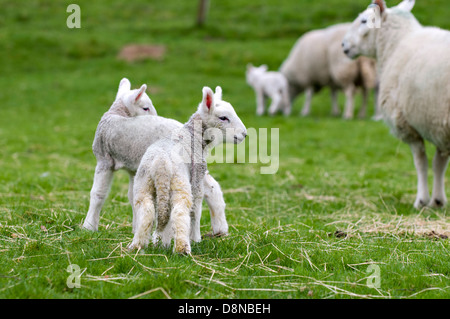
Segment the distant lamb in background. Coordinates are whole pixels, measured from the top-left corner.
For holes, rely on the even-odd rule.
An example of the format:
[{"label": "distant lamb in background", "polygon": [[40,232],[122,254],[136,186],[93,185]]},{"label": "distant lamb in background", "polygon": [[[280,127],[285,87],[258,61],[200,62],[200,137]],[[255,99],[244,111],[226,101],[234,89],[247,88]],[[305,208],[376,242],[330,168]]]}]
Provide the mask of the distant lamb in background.
[{"label": "distant lamb in background", "polygon": [[269,71],[267,65],[263,65],[256,67],[248,63],[246,71],[246,81],[255,91],[256,95],[257,111],[257,115],[262,115],[265,110],[265,98],[268,97],[272,99],[271,105],[268,110],[269,115],[274,115],[277,111],[282,110],[284,115],[288,116],[291,112],[291,102],[289,96],[287,80],[281,72]]},{"label": "distant lamb in background", "polygon": [[[203,185],[206,169],[206,155],[208,149],[222,142],[238,144],[246,138],[246,128],[230,104],[222,100],[222,91],[220,87],[216,87],[216,94],[208,87],[204,87],[202,91],[203,95],[202,101],[195,112],[184,126],[172,132],[171,137],[162,138],[148,148],[141,161],[135,177],[135,183],[133,192],[134,206],[137,218],[135,235],[129,249],[139,249],[144,248],[148,245],[154,222],[157,221],[156,234],[155,238],[160,237],[164,246],[168,246],[174,236],[174,252],[188,255],[191,251],[190,240],[197,242],[201,240],[200,227],[201,205],[204,191]],[[212,132],[215,128],[219,132]]]},{"label": "distant lamb in background", "polygon": [[[380,84],[380,108],[385,121],[395,136],[411,147],[418,176],[417,194],[414,206],[419,209],[424,206],[443,207],[447,201],[444,182],[445,172],[448,164],[450,149],[450,31],[432,27],[423,27],[410,12],[415,4],[415,0],[405,0],[395,7],[387,8],[384,1],[377,0],[354,21],[343,42],[343,50],[351,58],[364,55],[376,58],[379,70]],[[425,148],[424,139],[429,141],[437,147],[433,162],[434,183],[430,202],[427,181],[428,162]],[[376,29],[376,22],[380,22],[380,27]]]},{"label": "distant lamb in background", "polygon": [[[165,136],[170,136],[171,132],[182,127],[181,123],[174,120],[156,116],[156,111],[150,99],[145,92],[146,84],[142,85],[139,90],[131,90],[129,79],[123,78],[120,83],[116,98],[110,109],[102,117],[97,128],[93,144],[93,152],[97,161],[93,184],[90,194],[89,209],[82,227],[93,231],[98,231],[100,213],[111,186],[114,172],[120,169],[125,169],[129,174],[129,183],[128,196],[131,206],[133,202],[133,193],[134,177],[142,157],[149,146]],[[225,215],[225,204],[220,186],[214,178],[207,173],[204,181],[205,199],[210,209],[213,235],[226,235],[228,231],[228,226]],[[133,232],[135,228],[135,217],[133,213]],[[141,114],[154,116],[135,116]]]},{"label": "distant lamb in background", "polygon": [[[301,92],[305,91],[305,100],[301,115],[306,116],[310,114],[312,97],[314,93],[320,91],[321,87],[329,86],[332,94],[332,115],[340,115],[337,96],[338,90],[342,89],[346,97],[345,108],[343,114],[344,119],[351,119],[354,115],[354,95],[357,87],[363,88],[363,103],[361,107],[359,117],[366,116],[368,92],[376,86],[376,72],[374,60],[363,57],[354,62],[342,53],[341,45],[343,37],[350,27],[350,23],[334,25],[324,29],[310,31],[304,34],[296,43],[288,56],[279,69],[288,80],[291,103]],[[377,107],[374,115],[378,115]]]}]

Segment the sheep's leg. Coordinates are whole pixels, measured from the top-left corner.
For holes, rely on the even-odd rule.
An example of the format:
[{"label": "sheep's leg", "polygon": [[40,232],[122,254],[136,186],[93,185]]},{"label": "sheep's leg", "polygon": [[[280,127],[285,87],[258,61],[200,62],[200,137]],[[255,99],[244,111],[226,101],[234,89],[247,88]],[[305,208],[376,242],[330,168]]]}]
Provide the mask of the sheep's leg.
[{"label": "sheep's leg", "polygon": [[378,82],[374,90],[374,105],[375,113],[372,119],[376,121],[380,120],[383,118],[381,112],[379,102],[379,84]]},{"label": "sheep's leg", "polygon": [[278,110],[280,106],[282,99],[280,94],[276,94],[272,97],[272,101],[271,104],[269,108],[269,115],[273,116]]},{"label": "sheep's leg", "polygon": [[303,116],[306,116],[310,114],[312,97],[314,92],[314,88],[310,87],[305,90],[305,100],[303,108],[301,112],[302,117]]},{"label": "sheep's leg", "polygon": [[285,88],[282,93],[283,114],[288,117],[291,113],[292,107],[292,105],[288,90],[289,89]]},{"label": "sheep's leg", "polygon": [[262,90],[256,90],[256,95],[257,111],[257,115],[262,115],[264,114],[265,102],[264,94]]},{"label": "sheep's leg", "polygon": [[204,197],[210,210],[211,223],[212,229],[212,234],[219,236],[228,234],[228,225],[225,214],[225,209],[226,205],[223,196],[219,183],[207,172],[204,179]]},{"label": "sheep's leg", "polygon": [[413,154],[414,162],[417,172],[418,177],[417,196],[414,205],[415,208],[419,209],[425,206],[429,203],[429,196],[427,180],[428,162],[426,154],[425,147],[423,140],[417,142],[409,144]]},{"label": "sheep's leg", "polygon": [[100,217],[100,213],[106,198],[108,195],[112,182],[113,174],[113,170],[107,169],[102,168],[97,165],[95,172],[93,184],[90,194],[90,200],[89,209],[86,217],[82,227],[89,230],[94,231],[98,230],[99,221]]},{"label": "sheep's leg", "polygon": [[433,164],[434,182],[433,189],[432,198],[429,205],[433,207],[443,207],[447,203],[447,199],[445,193],[445,186],[444,184],[445,172],[447,168],[449,157],[447,154],[443,154],[439,149],[437,149],[433,160]]},{"label": "sheep's leg", "polygon": [[355,87],[352,83],[352,85],[348,86],[344,91],[346,99],[345,110],[343,116],[344,119],[352,119],[354,115],[354,99]]},{"label": "sheep's leg", "polygon": [[368,97],[369,90],[368,89],[363,87],[362,90],[362,103],[361,108],[359,112],[358,116],[360,119],[364,119],[367,115],[367,111]]},{"label": "sheep's leg", "polygon": [[148,246],[151,235],[151,230],[152,230],[156,215],[154,198],[155,188],[152,180],[148,180],[144,175],[142,179],[135,180],[135,184],[133,190],[133,201],[136,222],[134,238],[132,242],[128,247],[129,250],[138,249],[143,249]]},{"label": "sheep's leg", "polygon": [[136,219],[133,202],[133,196],[134,178],[135,174],[130,172],[129,175],[129,181],[128,196],[129,202],[132,208],[132,214],[133,212],[132,221],[132,231],[134,235],[136,228]]},{"label": "sheep's leg", "polygon": [[174,251],[181,254],[190,254],[191,250],[189,235],[190,237],[190,229],[191,221],[190,214],[192,207],[192,196],[189,181],[181,176],[174,176],[171,186],[172,192],[172,201],[171,224],[174,236]]},{"label": "sheep's leg", "polygon": [[332,116],[338,116],[340,113],[338,102],[338,90],[334,88],[332,89],[331,89],[332,107]]}]

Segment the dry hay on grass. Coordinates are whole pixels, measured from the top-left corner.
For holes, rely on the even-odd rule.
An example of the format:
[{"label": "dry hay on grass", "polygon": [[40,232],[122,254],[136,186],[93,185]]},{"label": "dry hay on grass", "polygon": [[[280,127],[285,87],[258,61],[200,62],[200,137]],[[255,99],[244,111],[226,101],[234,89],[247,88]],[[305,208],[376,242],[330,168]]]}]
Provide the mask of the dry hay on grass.
[{"label": "dry hay on grass", "polygon": [[166,47],[162,45],[154,45],[134,44],[125,45],[121,50],[118,55],[118,59],[123,60],[130,62],[141,61],[149,59],[152,60],[160,61],[164,58],[166,51]]}]

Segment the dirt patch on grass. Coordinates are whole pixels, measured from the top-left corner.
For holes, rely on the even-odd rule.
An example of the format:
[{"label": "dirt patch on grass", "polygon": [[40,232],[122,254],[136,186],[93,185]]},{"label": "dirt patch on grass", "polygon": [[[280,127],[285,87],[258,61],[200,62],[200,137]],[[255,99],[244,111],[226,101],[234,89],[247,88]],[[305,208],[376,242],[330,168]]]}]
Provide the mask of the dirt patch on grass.
[{"label": "dirt patch on grass", "polygon": [[134,44],[130,44],[125,46],[121,50],[118,55],[118,59],[127,61],[128,62],[142,61],[148,59],[158,61],[162,61],[166,53],[166,47],[162,45],[154,45]]}]

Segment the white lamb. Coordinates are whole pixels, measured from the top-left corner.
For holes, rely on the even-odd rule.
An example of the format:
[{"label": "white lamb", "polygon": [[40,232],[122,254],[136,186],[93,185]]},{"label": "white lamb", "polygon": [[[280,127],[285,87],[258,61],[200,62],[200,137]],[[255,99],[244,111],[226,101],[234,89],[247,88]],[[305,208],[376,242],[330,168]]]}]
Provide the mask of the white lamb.
[{"label": "white lamb", "polygon": [[297,41],[286,60],[281,65],[280,70],[288,80],[291,103],[301,92],[305,91],[305,100],[301,115],[306,116],[310,114],[312,97],[314,93],[319,91],[326,86],[330,86],[332,98],[332,114],[336,116],[340,113],[337,98],[338,90],[342,89],[346,97],[345,109],[342,116],[347,119],[353,118],[354,108],[354,95],[357,87],[361,87],[363,94],[363,103],[361,107],[359,116],[364,117],[366,113],[368,92],[376,86],[376,74],[374,61],[367,58],[362,58],[357,61],[353,61],[344,55],[341,47],[342,39],[350,27],[350,22],[331,26],[325,29],[315,30],[306,33]]},{"label": "white lamb", "polygon": [[[133,202],[133,191],[134,177],[142,157],[149,146],[164,137],[169,136],[171,132],[180,128],[183,124],[174,120],[156,116],[156,111],[150,99],[145,92],[145,84],[138,90],[130,90],[130,83],[125,77],[120,83],[116,99],[110,109],[102,117],[97,128],[93,144],[93,152],[97,161],[92,189],[91,188],[89,209],[82,228],[94,231],[98,230],[101,209],[108,194],[111,186],[114,172],[120,169],[126,170],[129,174],[129,182],[128,197],[131,205]],[[224,235],[228,233],[228,226],[225,215],[225,204],[220,186],[214,178],[207,173],[204,179],[205,199],[210,209],[212,229],[212,235]],[[133,213],[133,232],[135,229],[135,217]],[[154,116],[135,116],[139,114]]]},{"label": "white lamb", "polygon": [[[415,4],[415,0],[405,0],[395,7],[387,8],[384,1],[377,0],[354,21],[343,42],[343,49],[348,56],[353,58],[359,55],[365,55],[377,58],[380,80],[380,107],[385,121],[395,136],[409,145],[412,151],[418,176],[418,191],[414,206],[418,208],[428,205],[434,207],[441,207],[447,203],[444,187],[444,178],[450,151],[450,32],[434,27],[423,27],[410,12]],[[437,146],[433,162],[434,183],[430,202],[427,181],[428,162],[425,150],[424,139]]]},{"label": "white lamb", "polygon": [[153,224],[157,219],[157,226],[156,237],[160,237],[163,245],[167,247],[174,236],[174,252],[188,255],[191,251],[190,240],[197,242],[201,240],[200,227],[201,205],[204,191],[203,182],[206,170],[206,159],[207,149],[222,142],[239,144],[246,138],[246,128],[230,104],[222,100],[222,95],[220,87],[216,87],[216,94],[208,87],[204,87],[202,101],[199,105],[197,110],[183,127],[173,132],[171,137],[161,139],[149,147],[143,157],[136,174],[133,193],[135,210],[137,217],[136,231],[129,249],[139,249],[144,248],[148,245]]},{"label": "white lamb", "polygon": [[268,71],[267,65],[263,65],[256,67],[248,63],[246,71],[246,82],[256,91],[257,115],[263,115],[265,110],[265,98],[268,97],[272,99],[268,112],[270,115],[274,115],[278,110],[282,110],[284,115],[288,116],[291,112],[291,102],[289,96],[287,79],[285,77],[281,72]]}]

